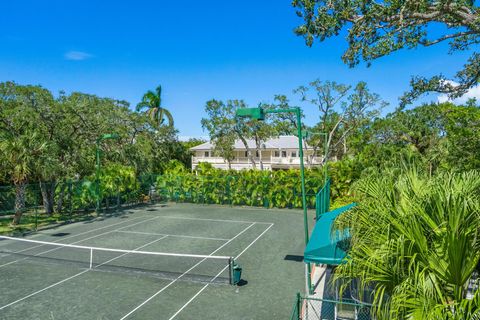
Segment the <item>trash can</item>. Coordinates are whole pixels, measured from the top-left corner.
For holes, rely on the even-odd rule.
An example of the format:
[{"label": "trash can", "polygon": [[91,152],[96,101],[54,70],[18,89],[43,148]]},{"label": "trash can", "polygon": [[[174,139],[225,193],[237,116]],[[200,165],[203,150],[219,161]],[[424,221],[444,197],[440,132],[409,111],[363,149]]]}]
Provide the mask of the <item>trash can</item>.
[{"label": "trash can", "polygon": [[237,285],[240,282],[241,278],[242,268],[238,265],[236,263],[233,267],[233,285]]}]

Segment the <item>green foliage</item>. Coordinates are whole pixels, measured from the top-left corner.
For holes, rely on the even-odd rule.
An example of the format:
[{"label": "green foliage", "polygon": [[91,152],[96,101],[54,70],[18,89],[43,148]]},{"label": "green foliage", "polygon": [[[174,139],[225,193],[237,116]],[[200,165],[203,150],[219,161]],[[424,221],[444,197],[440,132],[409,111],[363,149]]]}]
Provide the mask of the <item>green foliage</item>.
[{"label": "green foliage", "polygon": [[161,94],[162,90],[161,86],[158,86],[155,91],[149,91],[143,95],[142,100],[136,107],[137,111],[147,108],[146,114],[152,119],[158,127],[162,125],[166,118],[168,122],[168,126],[173,127],[174,123],[173,117],[169,110],[165,109],[162,105],[162,99]]},{"label": "green foliage", "polygon": [[211,100],[206,103],[205,110],[207,114],[207,118],[202,118],[201,123],[203,129],[207,131],[214,146],[214,153],[225,159],[229,166],[235,156],[234,149],[234,142],[237,137],[243,137],[243,130],[239,129],[235,116],[235,109],[244,103],[240,101],[229,101],[225,103],[215,100]]},{"label": "green foliage", "polygon": [[475,171],[460,173],[445,172],[433,176],[417,170],[400,171],[397,169],[382,171],[361,179],[355,183],[354,190],[360,199],[359,206],[355,209],[345,213],[337,219],[336,224],[342,230],[348,229],[351,236],[350,250],[345,262],[336,269],[335,280],[345,289],[352,284],[358,286],[359,292],[363,294],[362,299],[373,302],[377,319],[475,319],[474,314],[478,317],[480,312],[478,302],[480,291],[476,292],[473,300],[467,299],[468,282],[472,280],[473,272],[478,271],[480,259],[480,241],[477,234],[480,229],[480,174]]},{"label": "green foliage", "polygon": [[444,153],[447,155],[445,160],[449,163],[456,163],[453,167],[457,170],[461,170],[476,169],[480,168],[480,108],[476,106],[470,106],[460,107],[449,104],[444,104],[441,109],[443,117],[443,123],[444,129],[447,135],[447,139],[445,148],[449,151]]},{"label": "green foliage", "polygon": [[[158,177],[157,186],[165,196],[173,200],[198,203],[224,204],[286,208],[301,208],[301,191],[299,170],[262,171],[258,170],[229,171],[212,168],[209,163],[201,163],[195,172],[187,171],[176,163],[168,166],[163,175]],[[323,174],[319,169],[306,170],[306,185],[308,205],[313,208],[315,202],[315,195],[323,184]]]},{"label": "green foliage", "polygon": [[103,195],[108,196],[114,195],[120,192],[122,193],[130,190],[134,190],[138,188],[137,181],[134,168],[125,166],[118,164],[111,164],[106,167],[102,168],[100,176],[100,181],[101,191]]},{"label": "green foliage", "polygon": [[16,184],[25,183],[36,172],[41,169],[50,168],[50,162],[47,153],[53,149],[51,144],[47,139],[46,132],[40,130],[38,125],[41,121],[42,114],[38,111],[53,104],[53,98],[50,92],[40,87],[28,86],[16,86],[14,83],[9,82],[0,84],[0,134],[0,175]]},{"label": "green foliage", "polygon": [[[339,201],[345,201],[340,199],[345,198],[352,198],[353,194],[351,193],[350,188],[354,181],[359,179],[364,168],[363,163],[357,160],[353,159],[346,159],[341,161],[329,163],[328,168],[329,172],[329,176],[331,179],[331,196],[334,201],[339,197]],[[335,204],[334,204],[334,207],[340,206]]]},{"label": "green foliage", "polygon": [[[261,154],[263,143],[270,138],[277,136],[282,132],[289,131],[292,127],[291,122],[296,123],[296,120],[290,116],[275,114],[267,114],[263,120],[245,118],[236,116],[236,110],[248,107],[243,100],[229,100],[225,102],[213,99],[206,103],[205,110],[207,117],[201,119],[202,128],[208,132],[211,141],[214,145],[214,153],[225,159],[229,167],[235,156],[234,144],[236,139],[241,141],[250,161],[255,169],[257,168],[257,161],[251,149],[255,149],[256,153]],[[275,104],[268,104],[262,103],[258,106],[265,109],[288,108],[288,100],[283,96],[275,96]],[[258,157],[259,169],[263,170],[262,158]],[[248,144],[247,139],[254,140],[254,147]]]},{"label": "green foliage", "polygon": [[[133,168],[135,175],[140,176],[146,173],[155,172],[160,173],[166,163],[172,159],[178,159],[187,165],[191,162],[191,153],[178,141],[176,130],[171,126],[157,126],[144,114],[131,111],[127,102],[75,92],[68,95],[62,92],[56,98],[46,89],[39,86],[25,86],[10,82],[0,83],[0,182],[6,185],[13,184],[17,185],[17,220],[19,220],[25,202],[23,188],[28,183],[46,182],[51,188],[45,189],[43,203],[49,203],[54,197],[55,184],[72,180],[81,180],[92,175],[95,170],[95,150],[98,137],[107,133],[115,133],[119,135],[119,139],[102,142],[100,146],[102,153],[101,159],[103,168],[112,165],[126,166]],[[83,192],[88,199],[90,192],[86,186]]]},{"label": "green foliage", "polygon": [[306,86],[301,86],[294,91],[301,96],[302,101],[318,109],[319,115],[319,122],[311,128],[312,135],[307,141],[310,146],[314,148],[315,153],[326,145],[326,150],[322,150],[322,155],[326,158],[331,158],[342,159],[343,157],[351,155],[350,148],[352,138],[359,134],[376,118],[380,116],[380,112],[388,104],[382,100],[378,94],[370,92],[365,82],[360,82],[353,88],[350,86],[334,82],[316,80],[311,82]]},{"label": "green foliage", "polygon": [[[365,0],[293,0],[293,6],[297,8],[297,15],[303,19],[304,23],[296,29],[296,34],[304,37],[310,47],[316,37],[320,42],[338,35],[346,28],[348,32],[347,36],[348,48],[343,55],[344,62],[352,67],[364,60],[369,63],[373,60],[404,48],[411,49],[421,46],[429,46],[448,41],[451,52],[471,50],[480,43],[480,9],[477,1],[467,0],[442,0],[438,1],[426,0],[409,1],[405,0],[392,0],[376,2]],[[478,83],[480,79],[480,54],[474,51],[463,68],[456,75],[457,84],[448,81],[442,76],[436,76],[429,79],[418,77],[412,79],[412,90],[402,98],[404,103],[410,103],[421,94],[428,91],[446,92],[451,98],[460,96],[470,88]],[[436,29],[430,28],[435,25]]]},{"label": "green foliage", "polygon": [[456,106],[450,103],[424,105],[408,110],[398,110],[382,119],[378,119],[369,126],[358,139],[355,147],[356,159],[364,163],[364,167],[376,169],[396,165],[400,158],[416,159],[424,169],[432,174],[436,171],[448,169],[459,171],[475,169],[480,169],[480,164],[478,160],[480,156],[479,140],[480,136],[479,128],[480,108],[473,106]]},{"label": "green foliage", "polygon": [[350,155],[339,161],[329,163],[329,169],[333,181],[332,186],[333,208],[352,200],[356,201],[355,195],[348,191],[350,186],[361,177],[366,177],[376,173],[380,170],[399,170],[405,166],[401,163],[405,160],[408,164],[426,172],[430,175],[447,170],[462,172],[466,170],[480,169],[480,133],[479,129],[480,109],[476,106],[456,106],[450,103],[441,104],[427,104],[407,110],[398,110],[382,118],[378,118],[352,135],[350,139],[351,143],[349,151]]},{"label": "green foliage", "polygon": [[[10,225],[11,215],[16,212],[16,186],[0,186],[0,232],[18,232],[31,231],[48,224],[78,221],[92,218],[95,214],[97,194],[97,186],[94,175],[83,180],[43,183],[53,191],[53,198],[57,204],[54,212],[48,213],[42,203],[42,190],[38,183],[25,185],[24,205],[22,209],[22,214],[15,225]],[[157,179],[157,175],[145,175],[137,177],[134,168],[117,164],[111,164],[104,168],[100,177],[100,210],[109,212],[116,210],[125,205],[142,204],[159,200],[153,192],[155,183]]]},{"label": "green foliage", "polygon": [[184,147],[188,149],[192,148],[193,147],[197,146],[206,142],[206,140],[202,139],[194,138],[190,138],[189,140],[181,142]]},{"label": "green foliage", "polygon": [[172,159],[178,159],[187,164],[191,153],[176,139],[177,132],[173,127],[167,126],[156,128],[147,116],[130,110],[126,102],[75,92],[69,95],[62,93],[56,98],[46,89],[36,86],[23,86],[10,82],[0,83],[0,137],[2,152],[0,152],[0,175],[7,184],[15,180],[44,181],[51,181],[83,178],[94,173],[96,140],[101,135],[107,133],[116,133],[121,137],[101,144],[103,164],[116,163],[133,167],[138,176],[146,172],[161,172],[163,165]]}]

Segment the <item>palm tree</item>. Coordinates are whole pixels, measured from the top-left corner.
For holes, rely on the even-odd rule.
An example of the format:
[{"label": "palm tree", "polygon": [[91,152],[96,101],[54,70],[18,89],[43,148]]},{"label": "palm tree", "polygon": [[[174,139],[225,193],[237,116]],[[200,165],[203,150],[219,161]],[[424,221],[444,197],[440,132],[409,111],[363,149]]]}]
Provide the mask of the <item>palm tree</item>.
[{"label": "palm tree", "polygon": [[28,178],[38,165],[39,155],[43,152],[47,145],[47,144],[38,140],[41,140],[35,132],[21,136],[11,137],[0,140],[0,154],[3,155],[0,160],[10,173],[15,187],[15,212],[12,224],[15,225],[19,224],[25,207],[27,182]]},{"label": "palm tree", "polygon": [[[375,315],[377,319],[480,319],[480,290],[472,291],[472,284],[480,265],[480,174],[476,172],[466,172],[461,174],[443,173],[429,179],[428,174],[421,174],[415,171],[400,175],[396,172],[389,174],[384,173],[359,180],[354,189],[362,197],[358,208],[342,215],[336,221],[338,227],[344,230],[348,228],[351,238],[349,254],[344,263],[336,268],[334,279],[342,291],[349,287],[364,293],[364,300],[373,301]],[[474,294],[473,299],[467,299],[467,294]]]},{"label": "palm tree", "polygon": [[150,90],[142,96],[142,101],[136,106],[136,110],[139,111],[145,108],[147,108],[146,112],[149,117],[158,124],[158,126],[163,124],[166,118],[169,126],[173,126],[174,122],[170,111],[162,107],[162,102],[161,93],[162,89],[160,85],[159,85],[154,92]]}]

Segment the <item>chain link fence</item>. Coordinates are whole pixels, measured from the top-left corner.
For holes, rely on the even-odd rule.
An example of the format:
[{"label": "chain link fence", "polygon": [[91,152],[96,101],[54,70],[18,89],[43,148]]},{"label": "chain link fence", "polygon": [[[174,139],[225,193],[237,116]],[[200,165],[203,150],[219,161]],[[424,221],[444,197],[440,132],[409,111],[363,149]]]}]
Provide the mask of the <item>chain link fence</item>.
[{"label": "chain link fence", "polygon": [[[284,183],[272,180],[270,176],[259,176],[253,175],[249,176],[247,172],[244,176],[228,176],[222,177],[206,175],[181,175],[167,174],[161,177],[157,182],[158,193],[163,197],[176,202],[182,202],[206,204],[241,205],[271,208],[275,207],[280,208],[301,208],[302,204],[302,198],[299,180],[293,179]],[[315,208],[318,186],[318,179],[311,179],[306,186],[307,207],[311,209]]]},{"label": "chain link fence", "polygon": [[[204,204],[245,205],[249,206],[291,208],[301,207],[301,194],[296,184],[289,185],[271,181],[269,176],[255,176],[242,177],[229,176],[224,179],[207,175],[200,176],[192,175],[187,176],[165,175],[144,175],[136,178],[134,182],[111,181],[73,180],[48,182],[40,182],[28,184],[7,186],[0,186],[0,234],[23,233],[36,230],[40,227],[53,224],[73,222],[91,218],[100,213],[105,214],[115,212],[130,206],[166,201],[184,202]],[[318,180],[313,178],[307,186],[307,201],[309,208],[316,208],[318,216],[318,210],[328,210],[329,194],[329,184],[323,187],[319,193],[315,191]]]},{"label": "chain link fence", "polygon": [[41,182],[33,184],[26,184],[14,186],[0,186],[0,233],[6,234],[23,233],[36,230],[41,227],[56,224],[90,219],[99,214],[107,214],[117,212],[127,207],[156,202],[162,198],[155,188],[158,175],[146,175],[138,178],[134,184],[124,185],[120,182],[106,185],[98,184],[94,181],[85,180],[71,181]]},{"label": "chain link fence", "polygon": [[342,300],[342,301],[322,299],[310,297],[304,297],[299,294],[297,294],[290,319],[293,320],[369,320],[374,319],[371,315],[371,307],[368,305],[364,305],[351,301]]}]

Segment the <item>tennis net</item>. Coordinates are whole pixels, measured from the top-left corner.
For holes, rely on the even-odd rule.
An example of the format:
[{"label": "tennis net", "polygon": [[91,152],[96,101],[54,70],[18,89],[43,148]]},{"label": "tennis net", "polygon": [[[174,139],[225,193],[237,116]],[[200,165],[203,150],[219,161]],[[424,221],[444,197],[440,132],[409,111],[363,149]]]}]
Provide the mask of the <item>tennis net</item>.
[{"label": "tennis net", "polygon": [[95,247],[34,240],[4,236],[0,236],[0,266],[17,263],[48,264],[60,264],[65,266],[86,269],[93,271],[126,273],[136,276],[148,276],[161,279],[207,283],[217,283],[232,284],[232,276],[234,261],[232,257],[225,256],[203,255],[162,252],[142,251],[140,249],[160,239],[131,250]]}]

